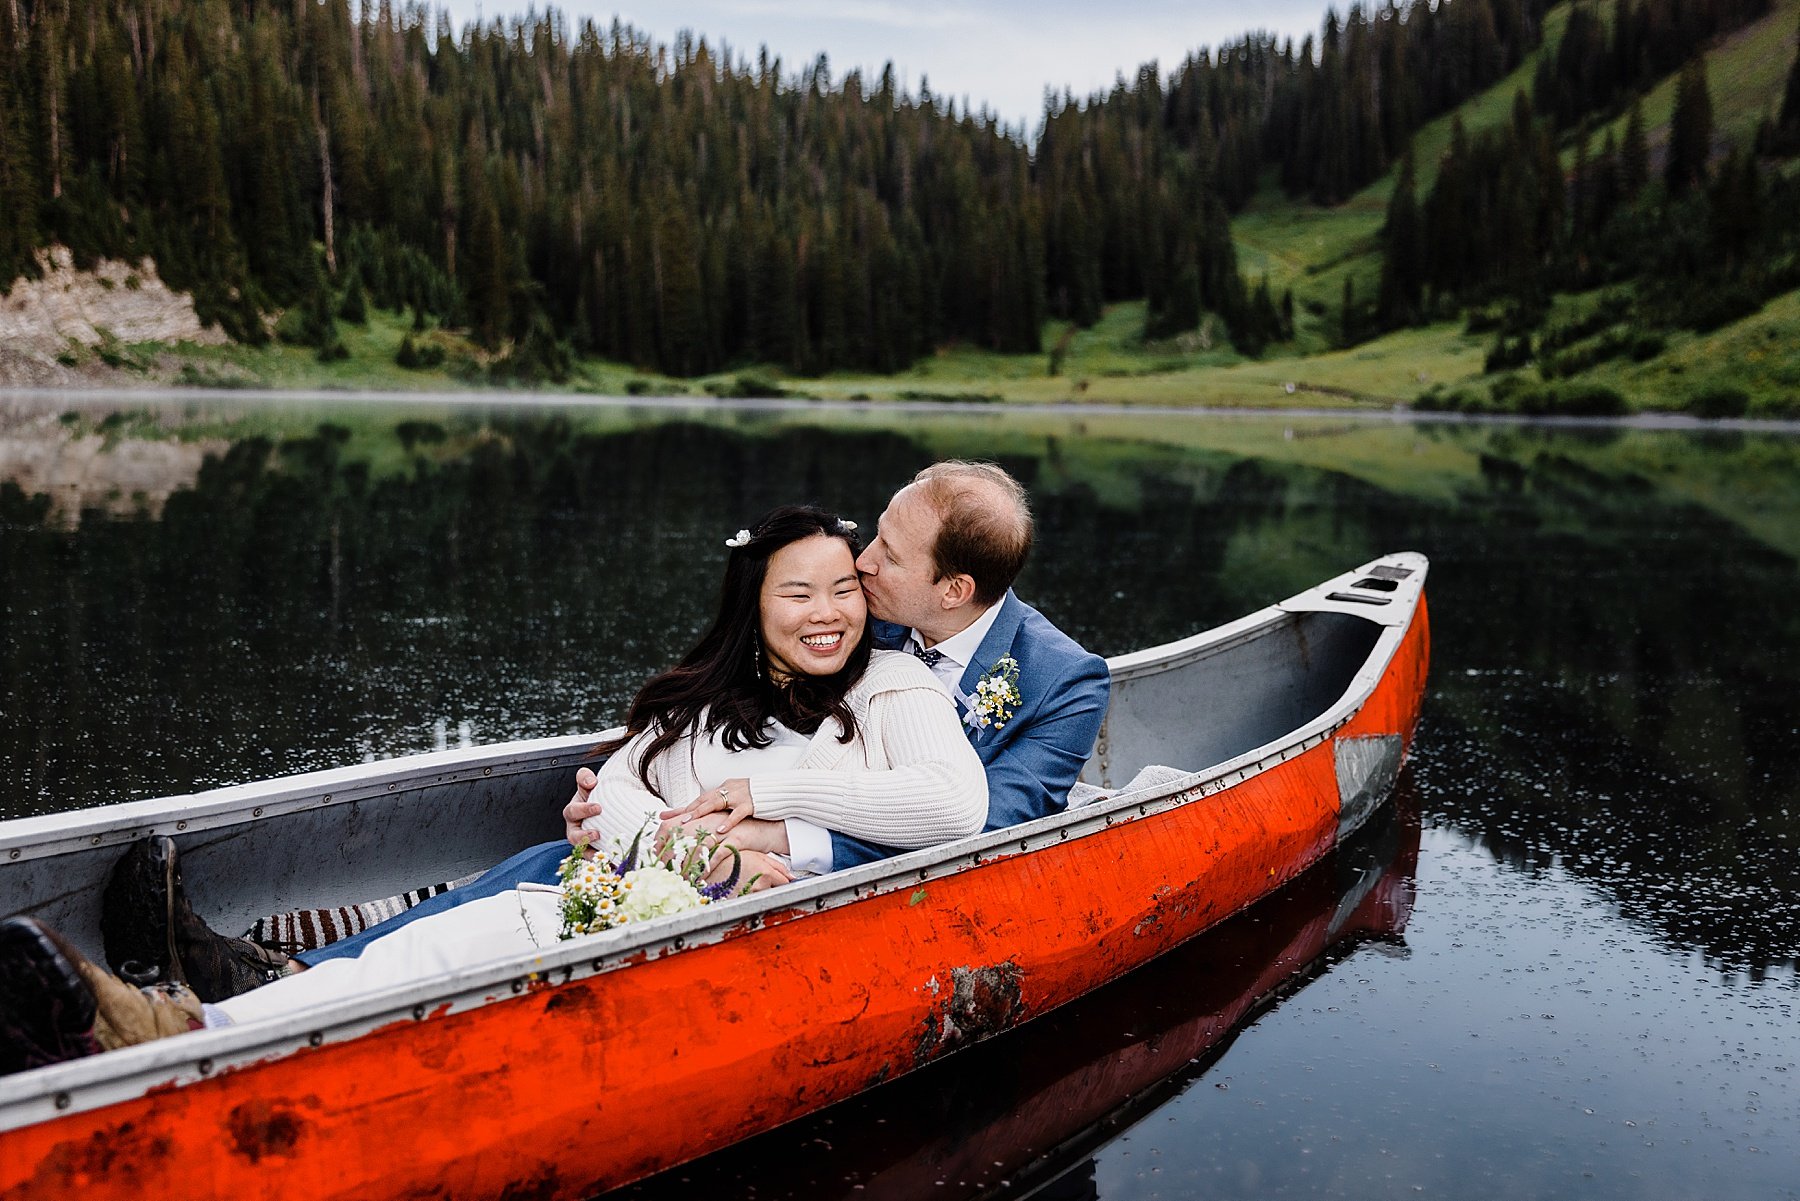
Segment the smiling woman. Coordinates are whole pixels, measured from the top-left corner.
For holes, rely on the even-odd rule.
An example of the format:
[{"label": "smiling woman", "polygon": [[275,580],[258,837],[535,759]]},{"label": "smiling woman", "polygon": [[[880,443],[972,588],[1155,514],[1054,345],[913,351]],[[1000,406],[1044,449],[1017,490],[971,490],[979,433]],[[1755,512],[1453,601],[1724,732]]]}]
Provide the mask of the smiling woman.
[{"label": "smiling woman", "polygon": [[844,540],[821,534],[787,545],[770,557],[762,593],[760,634],[768,669],[779,684],[801,675],[830,675],[842,670],[863,639],[867,626],[867,611],[852,552]]}]

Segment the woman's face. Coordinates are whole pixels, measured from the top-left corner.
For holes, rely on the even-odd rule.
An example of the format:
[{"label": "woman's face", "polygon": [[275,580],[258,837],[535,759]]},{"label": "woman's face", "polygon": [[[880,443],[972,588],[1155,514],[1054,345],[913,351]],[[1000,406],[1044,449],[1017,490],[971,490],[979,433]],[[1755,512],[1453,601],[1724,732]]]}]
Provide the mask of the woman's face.
[{"label": "woman's face", "polygon": [[801,675],[830,675],[842,669],[861,638],[867,618],[865,601],[850,548],[844,540],[820,534],[788,544],[770,556],[761,593],[761,630],[764,652],[772,674]]}]

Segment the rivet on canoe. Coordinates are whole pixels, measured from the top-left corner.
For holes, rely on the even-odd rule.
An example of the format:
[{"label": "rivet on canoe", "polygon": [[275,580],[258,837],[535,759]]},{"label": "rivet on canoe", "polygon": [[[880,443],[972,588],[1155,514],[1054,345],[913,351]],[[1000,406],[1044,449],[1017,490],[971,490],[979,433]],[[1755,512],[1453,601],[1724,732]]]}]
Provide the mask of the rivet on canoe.
[{"label": "rivet on canoe", "polygon": [[422,1020],[425,1015],[425,1008],[423,1004],[416,1004],[412,1010],[412,1017],[416,1020]]},{"label": "rivet on canoe", "polygon": [[323,803],[330,803],[332,799],[332,794],[326,794],[323,798]]},{"label": "rivet on canoe", "polygon": [[387,786],[387,791],[392,792],[396,790],[397,784],[391,781]]},{"label": "rivet on canoe", "polygon": [[73,1100],[68,1092],[58,1092],[55,1096],[54,1102],[55,1106],[59,1110],[63,1110],[68,1108]]},{"label": "rivet on canoe", "polygon": [[492,772],[492,767],[486,767],[483,771],[483,776],[491,776]]},{"label": "rivet on canoe", "polygon": [[602,971],[604,962],[603,958],[596,958],[592,963],[592,970],[596,973]]},{"label": "rivet on canoe", "polygon": [[677,936],[672,941],[673,947],[677,950],[683,949],[685,945],[685,939],[681,936]]},{"label": "rivet on canoe", "polygon": [[253,817],[261,817],[263,814],[263,807],[258,807],[253,810]]},{"label": "rivet on canoe", "polygon": [[209,1058],[200,1060],[197,1066],[198,1070],[201,1075],[209,1075],[213,1067],[213,1061]]},{"label": "rivet on canoe", "polygon": [[21,852],[17,849],[12,849],[9,854],[9,858],[15,860],[19,858]]},{"label": "rivet on canoe", "polygon": [[1020,844],[1020,849],[1022,852],[1029,851],[1030,845],[1028,840],[1021,840]]},{"label": "rivet on canoe", "polygon": [[524,989],[524,981],[521,979],[516,979],[511,982],[511,991],[515,994],[521,993]]},{"label": "rivet on canoe", "polygon": [[323,1037],[322,1032],[316,1031],[310,1034],[308,1039],[309,1045],[315,1048],[320,1047],[323,1041]]},{"label": "rivet on canoe", "polygon": [[99,845],[101,841],[101,836],[95,835],[91,841],[91,845]]},{"label": "rivet on canoe", "polygon": [[815,909],[818,911],[822,911],[825,907],[825,899],[821,897],[815,901]]}]

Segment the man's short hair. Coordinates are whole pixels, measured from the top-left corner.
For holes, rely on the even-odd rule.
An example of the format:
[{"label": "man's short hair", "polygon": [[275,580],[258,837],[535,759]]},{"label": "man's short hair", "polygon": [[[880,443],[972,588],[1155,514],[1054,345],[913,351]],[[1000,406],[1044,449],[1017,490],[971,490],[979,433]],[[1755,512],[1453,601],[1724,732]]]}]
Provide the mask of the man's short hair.
[{"label": "man's short hair", "polygon": [[1034,529],[1027,493],[1020,483],[999,466],[990,463],[953,460],[935,463],[916,474],[913,482],[941,520],[933,555],[938,578],[965,573],[974,581],[976,602],[986,606],[1001,600],[1019,574],[1032,548]]}]

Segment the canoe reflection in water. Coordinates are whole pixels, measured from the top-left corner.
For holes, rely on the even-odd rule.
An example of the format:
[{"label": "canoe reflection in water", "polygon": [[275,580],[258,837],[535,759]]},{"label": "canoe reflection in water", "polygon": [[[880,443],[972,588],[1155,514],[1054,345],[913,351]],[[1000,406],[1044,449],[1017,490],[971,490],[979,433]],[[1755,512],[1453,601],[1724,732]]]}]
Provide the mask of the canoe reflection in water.
[{"label": "canoe reflection in water", "polygon": [[1399,949],[1413,905],[1420,834],[1418,804],[1410,773],[1402,774],[1393,801],[1329,856],[1269,898],[1108,986],[1010,1033],[823,1112],[608,1196],[641,1200],[739,1193],[749,1183],[758,1197],[856,1198],[860,1201],[909,1201],[921,1197],[1023,1197],[1075,1201],[1098,1197],[1094,1154],[1207,1073],[1241,1030],[1372,941]]}]

